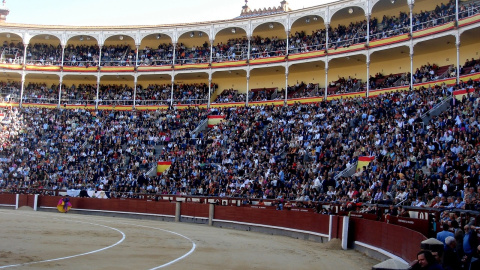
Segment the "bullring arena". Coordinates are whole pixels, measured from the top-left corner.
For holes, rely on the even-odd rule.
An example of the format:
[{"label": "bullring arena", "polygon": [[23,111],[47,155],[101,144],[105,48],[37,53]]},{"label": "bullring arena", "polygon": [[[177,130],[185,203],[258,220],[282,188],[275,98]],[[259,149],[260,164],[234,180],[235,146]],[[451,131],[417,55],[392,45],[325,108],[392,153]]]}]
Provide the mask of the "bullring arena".
[{"label": "bullring arena", "polygon": [[[279,6],[252,10],[246,0],[239,16],[228,20],[166,25],[73,26],[9,23],[6,0],[0,8],[0,220],[0,269],[312,269],[408,269],[421,249],[442,253],[445,244],[434,239],[445,229],[456,233],[455,253],[466,262],[454,261],[465,270],[480,256],[476,248],[480,225],[480,2],[460,0],[343,0],[293,11],[285,0]],[[58,213],[57,207],[67,196],[73,207],[68,213]],[[452,262],[443,262],[445,267],[452,267]]]}]

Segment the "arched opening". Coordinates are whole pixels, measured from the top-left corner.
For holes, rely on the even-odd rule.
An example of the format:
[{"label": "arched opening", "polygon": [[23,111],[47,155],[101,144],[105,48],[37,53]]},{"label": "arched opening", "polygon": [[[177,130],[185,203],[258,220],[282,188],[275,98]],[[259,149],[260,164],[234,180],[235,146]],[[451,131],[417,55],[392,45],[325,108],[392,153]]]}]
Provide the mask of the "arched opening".
[{"label": "arched opening", "polygon": [[101,66],[134,66],[136,61],[135,44],[134,40],[132,37],[124,35],[115,35],[106,39],[103,47],[102,48],[101,62]]},{"label": "arched opening", "polygon": [[253,69],[250,73],[250,81],[249,102],[262,101],[277,100],[281,100],[285,99],[285,67],[281,66],[272,67],[257,69]]},{"label": "arched opening", "polygon": [[332,17],[330,25],[331,29],[329,29],[329,49],[335,50],[339,48],[347,48],[353,45],[364,43],[366,42],[367,30],[367,23],[365,15],[365,11],[361,8],[355,6],[353,7],[346,7],[336,12]]},{"label": "arched opening", "polygon": [[318,16],[312,15],[310,16],[305,16],[298,19],[294,22],[291,28],[289,39],[289,54],[301,53],[305,52],[323,50],[325,49],[326,34],[324,22],[323,18]]},{"label": "arched opening", "polygon": [[219,31],[215,37],[215,40],[213,44],[212,58],[213,62],[233,61],[242,60],[246,60],[248,53],[248,40],[244,29],[235,27],[231,27]]},{"label": "arched opening", "polygon": [[287,38],[284,26],[282,24],[274,22],[267,22],[260,25],[255,28],[251,40],[251,59],[266,58],[276,56],[281,56],[286,54],[286,48],[287,44],[286,39]]},{"label": "arched opening", "polygon": [[20,102],[21,82],[21,74],[14,72],[2,72],[0,75],[0,102]]},{"label": "arched opening", "polygon": [[246,101],[246,90],[247,86],[246,71],[244,70],[233,70],[231,71],[219,71],[212,74],[212,81],[216,83],[219,87],[212,93],[212,97],[211,99],[213,103],[240,103],[244,104]]},{"label": "arched opening", "polygon": [[456,21],[455,20],[455,5],[450,5],[448,0],[416,0],[413,10],[413,31],[418,31],[452,22]]},{"label": "arched opening", "polygon": [[176,48],[176,57],[175,64],[183,65],[184,64],[189,64],[208,63],[210,60],[210,45],[209,38],[207,34],[201,31],[192,31],[183,34],[179,37],[178,42]]},{"label": "arched opening", "polygon": [[25,103],[58,104],[59,96],[58,92],[59,90],[59,76],[55,74],[27,74],[25,77],[25,81],[23,94],[23,98],[22,102]]},{"label": "arched opening", "polygon": [[419,83],[439,80],[452,77],[455,77],[456,63],[456,57],[455,36],[445,36],[435,39],[422,42],[415,45],[413,61],[414,73],[413,72],[414,83]]},{"label": "arched opening", "polygon": [[26,63],[27,65],[50,66],[61,66],[62,49],[59,38],[55,36],[46,34],[42,34],[33,37],[30,41],[28,47],[27,46]]},{"label": "arched opening", "polygon": [[62,85],[61,100],[60,102],[61,106],[68,105],[95,105],[96,96],[97,88],[97,77],[93,75],[67,75],[63,77]]},{"label": "arched opening", "polygon": [[462,66],[460,75],[466,75],[475,73],[480,72],[480,59],[479,57],[480,53],[480,49],[478,45],[478,38],[480,34],[480,28],[476,28],[463,32],[460,38],[461,43],[460,48],[460,65]]},{"label": "arched opening", "polygon": [[[204,72],[198,72],[194,73],[185,73],[177,74],[174,78],[173,100],[173,104],[186,104],[190,105],[207,104],[208,102],[209,91],[208,80],[208,74]],[[212,92],[216,87],[212,86]]]},{"label": "arched opening", "polygon": [[374,52],[370,55],[370,91],[393,87],[397,87],[410,84],[410,64],[409,47],[405,46],[387,49]]},{"label": "arched opening", "polygon": [[325,63],[322,61],[316,61],[312,62],[291,65],[289,68],[289,80],[288,99],[297,98],[301,98],[318,97],[324,95],[325,79]]},{"label": "arched opening", "polygon": [[139,49],[138,58],[138,65],[143,66],[154,66],[173,65],[173,50],[172,39],[167,35],[158,33],[156,34],[152,34],[147,36],[142,39]]},{"label": "arched opening", "polygon": [[398,0],[394,1],[390,0],[381,0],[373,6],[370,21],[370,41],[406,34],[410,32],[410,25],[409,8],[407,0]]},{"label": "arched opening", "polygon": [[135,106],[145,106],[166,105],[170,105],[171,91],[172,84],[171,83],[171,75],[165,74],[160,74],[158,75],[142,75],[138,77],[137,82]]},{"label": "arched opening", "polygon": [[134,78],[130,75],[119,74],[117,75],[106,75],[102,76],[100,80],[100,84],[98,96],[98,105],[112,105],[133,106],[134,84]]},{"label": "arched opening", "polygon": [[18,65],[23,64],[24,48],[23,42],[22,38],[18,35],[13,33],[7,33],[0,33],[0,41],[2,45],[0,59],[0,63],[5,64],[14,64]]},{"label": "arched opening", "polygon": [[98,45],[98,41],[94,37],[86,35],[79,35],[70,38],[65,46],[64,59],[63,66],[76,66],[81,67],[98,66],[100,49]]},{"label": "arched opening", "polygon": [[329,82],[327,93],[329,95],[347,94],[349,93],[366,91],[366,82],[367,76],[366,59],[366,55],[355,55],[334,59],[329,62],[328,78]]}]

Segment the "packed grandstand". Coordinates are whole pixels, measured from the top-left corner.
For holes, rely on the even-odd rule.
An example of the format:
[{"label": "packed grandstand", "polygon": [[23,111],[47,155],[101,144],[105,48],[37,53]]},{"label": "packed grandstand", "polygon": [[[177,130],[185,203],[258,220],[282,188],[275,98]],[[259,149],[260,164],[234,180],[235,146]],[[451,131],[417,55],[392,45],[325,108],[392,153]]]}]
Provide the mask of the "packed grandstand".
[{"label": "packed grandstand", "polygon": [[[241,198],[244,204],[263,204],[280,209],[287,207],[310,208],[322,213],[332,213],[326,205],[338,205],[337,212],[354,211],[377,214],[377,205],[394,205],[389,214],[411,216],[395,211],[398,206],[413,210],[420,208],[430,209],[445,224],[467,225],[471,214],[477,221],[480,208],[480,74],[479,41],[480,3],[476,1],[430,0],[405,1],[379,0],[337,7],[336,3],[300,10],[239,18],[216,24],[188,24],[179,30],[173,26],[140,27],[143,36],[136,36],[137,29],[99,27],[95,29],[72,28],[69,36],[62,30],[39,25],[0,24],[2,45],[0,84],[2,99],[0,150],[0,192],[52,195],[71,190],[103,191],[108,198],[160,198],[166,195],[226,198]],[[157,162],[169,163],[165,170]]]}]

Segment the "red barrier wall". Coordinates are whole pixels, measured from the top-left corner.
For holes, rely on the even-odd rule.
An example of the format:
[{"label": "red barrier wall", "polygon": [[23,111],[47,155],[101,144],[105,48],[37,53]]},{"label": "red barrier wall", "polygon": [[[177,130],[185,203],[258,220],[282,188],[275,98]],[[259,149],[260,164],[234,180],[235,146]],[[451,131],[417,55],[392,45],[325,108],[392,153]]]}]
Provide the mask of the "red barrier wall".
[{"label": "red barrier wall", "polygon": [[214,218],[216,219],[234,221],[266,225],[290,228],[326,234],[328,235],[329,229],[329,215],[313,214],[308,212],[292,211],[285,210],[281,211],[270,209],[260,209],[248,207],[236,207],[220,206],[215,208]]},{"label": "red barrier wall", "polygon": [[2,204],[15,205],[16,199],[16,194],[0,194],[0,204]]},{"label": "red barrier wall", "polygon": [[[73,208],[95,210],[118,211],[122,212],[145,213],[152,214],[175,215],[175,204],[167,201],[153,201],[130,199],[110,199],[112,200],[104,199],[78,198],[69,198]],[[39,201],[37,205],[47,207],[56,207],[58,202],[62,197],[50,196],[39,196]],[[22,197],[25,195],[19,195]]]},{"label": "red barrier wall", "polygon": [[412,261],[416,259],[416,255],[420,249],[420,243],[427,238],[420,233],[407,228],[382,222],[356,218],[351,218],[350,229],[355,231],[351,234],[356,238],[354,240],[380,248],[396,255],[407,261]]},{"label": "red barrier wall", "polygon": [[209,204],[189,203],[182,203],[180,208],[181,216],[185,216],[198,217],[208,218],[209,216]]}]

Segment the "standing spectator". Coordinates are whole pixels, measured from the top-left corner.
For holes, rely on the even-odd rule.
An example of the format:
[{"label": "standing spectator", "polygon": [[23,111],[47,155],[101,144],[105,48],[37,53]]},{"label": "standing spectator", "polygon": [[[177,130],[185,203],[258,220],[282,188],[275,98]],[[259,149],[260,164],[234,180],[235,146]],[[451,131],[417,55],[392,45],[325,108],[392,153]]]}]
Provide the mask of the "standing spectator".
[{"label": "standing spectator", "polygon": [[454,237],[448,236],[445,240],[446,245],[444,251],[443,259],[443,263],[442,263],[445,270],[460,270],[461,268],[461,261],[456,250],[457,243]]},{"label": "standing spectator", "polygon": [[478,245],[478,241],[475,229],[476,229],[475,226],[471,225],[465,225],[464,229],[465,233],[465,235],[463,239],[463,247],[464,255],[463,260],[465,264],[465,265],[469,265],[473,255],[474,255],[475,251],[475,247],[479,246]]},{"label": "standing spectator", "polygon": [[443,231],[437,233],[436,239],[440,241],[444,244],[444,247],[446,247],[446,243],[445,241],[447,237],[454,237],[454,235],[453,233],[449,231],[449,225],[447,223],[443,223],[442,227]]}]

